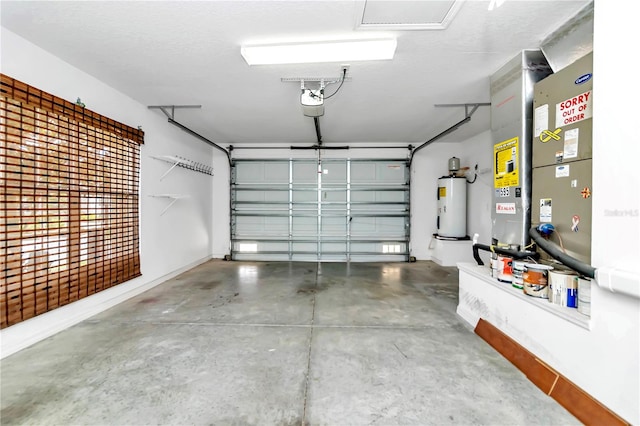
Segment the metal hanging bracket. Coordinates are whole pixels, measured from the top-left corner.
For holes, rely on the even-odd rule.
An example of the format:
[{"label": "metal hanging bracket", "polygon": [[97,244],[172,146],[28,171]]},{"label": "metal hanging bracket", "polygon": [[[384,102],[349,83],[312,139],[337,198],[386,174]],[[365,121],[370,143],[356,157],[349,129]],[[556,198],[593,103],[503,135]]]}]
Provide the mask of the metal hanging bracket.
[{"label": "metal hanging bracket", "polygon": [[461,120],[440,133],[434,137],[428,140],[412,150],[409,159],[409,166],[410,168],[414,157],[417,152],[430,144],[454,131],[464,124],[470,121],[473,114],[480,106],[490,106],[492,103],[465,103],[463,104],[434,104],[435,107],[465,107],[465,117]]},{"label": "metal hanging bracket", "polygon": [[[312,83],[323,84],[326,88],[326,85],[330,84],[339,83],[343,81],[342,77],[293,77],[289,78],[281,78],[281,82],[285,83],[288,82],[292,82],[301,83],[301,87],[304,88],[304,83]],[[344,77],[344,81],[347,82],[351,81],[353,79],[350,77]]]},{"label": "metal hanging bracket", "polygon": [[167,117],[171,119],[175,119],[174,114],[175,116],[175,109],[197,109],[202,107],[202,105],[153,105],[147,107],[150,109],[160,109]]},{"label": "metal hanging bracket", "polygon": [[[489,106],[492,104],[488,102],[484,103],[471,103],[449,104],[434,104],[434,107],[464,107],[465,109],[465,117],[469,117],[474,114],[477,109],[481,106]],[[468,109],[473,108],[470,110]]]}]

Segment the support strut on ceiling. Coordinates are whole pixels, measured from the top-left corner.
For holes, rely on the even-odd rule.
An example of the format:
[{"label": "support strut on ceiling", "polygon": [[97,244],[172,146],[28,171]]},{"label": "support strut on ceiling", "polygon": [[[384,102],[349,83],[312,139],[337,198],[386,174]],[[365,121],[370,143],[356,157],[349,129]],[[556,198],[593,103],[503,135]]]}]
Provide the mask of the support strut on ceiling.
[{"label": "support strut on ceiling", "polygon": [[202,107],[202,105],[155,105],[147,107],[150,109],[159,109],[170,119],[174,119],[175,109],[198,109]]},{"label": "support strut on ceiling", "polygon": [[418,151],[439,139],[454,131],[464,124],[470,121],[472,116],[480,106],[490,106],[492,103],[466,103],[462,104],[434,104],[435,107],[465,107],[465,117],[461,120],[440,133],[432,138],[423,143],[413,150],[410,157],[409,162],[409,168],[411,165],[414,157],[417,151]]}]

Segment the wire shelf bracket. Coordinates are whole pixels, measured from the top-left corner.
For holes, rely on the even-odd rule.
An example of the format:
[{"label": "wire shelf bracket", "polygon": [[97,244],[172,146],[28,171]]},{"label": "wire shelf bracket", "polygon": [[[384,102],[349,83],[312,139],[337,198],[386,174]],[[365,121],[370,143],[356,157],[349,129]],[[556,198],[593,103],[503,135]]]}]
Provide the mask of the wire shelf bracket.
[{"label": "wire shelf bracket", "polygon": [[172,166],[161,176],[159,180],[163,180],[171,171],[177,167],[183,168],[201,173],[213,176],[214,174],[213,167],[191,160],[177,156],[163,156],[159,157],[155,156],[150,156],[152,158],[172,164]]},{"label": "wire shelf bracket", "polygon": [[164,209],[160,214],[161,216],[176,202],[180,199],[190,198],[189,197],[189,195],[177,194],[153,194],[148,196],[158,198],[166,198],[171,200],[171,201]]}]

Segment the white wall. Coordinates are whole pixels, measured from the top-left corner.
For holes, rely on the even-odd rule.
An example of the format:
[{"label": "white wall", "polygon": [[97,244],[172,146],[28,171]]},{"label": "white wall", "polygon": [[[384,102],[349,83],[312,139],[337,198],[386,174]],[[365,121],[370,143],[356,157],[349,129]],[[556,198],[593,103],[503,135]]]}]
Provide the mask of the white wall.
[{"label": "white wall", "polygon": [[[213,208],[212,196],[228,205],[228,169],[225,156],[213,152],[213,148],[169,124],[162,112],[148,108],[7,30],[2,27],[1,38],[1,57],[2,73],[72,102],[80,97],[89,109],[133,127],[141,126],[145,133],[145,143],[141,148],[140,198],[140,247],[142,276],[82,300],[2,330],[2,357],[37,341],[154,285],[213,256],[220,257],[228,252],[228,227],[221,226],[219,207]],[[171,165],[151,158],[164,155],[175,155],[215,165],[215,177],[176,167],[163,181],[158,179]],[[177,201],[164,215],[159,214],[171,200],[149,197],[150,194],[174,193],[188,195],[187,199]],[[228,218],[228,210],[225,206],[224,213]]]},{"label": "white wall", "polygon": [[[618,53],[635,50],[635,40],[640,39],[640,29],[636,20],[640,7],[635,3],[621,12],[616,2],[599,2],[594,15],[594,74],[593,163],[593,182],[592,263],[595,268],[611,267],[634,272],[637,279],[635,286],[640,288],[640,274],[637,267],[640,256],[640,176],[634,163],[640,156],[640,138],[634,117],[637,107],[631,88],[636,62],[631,56]],[[610,292],[598,287],[592,293],[593,350],[587,359],[598,368],[583,381],[593,395],[607,402],[630,422],[640,425],[640,320],[640,299],[634,299]],[[625,32],[609,31],[614,27],[625,28]]]},{"label": "white wall", "polygon": [[215,176],[213,180],[211,216],[212,224],[211,233],[211,253],[213,258],[221,258],[230,253],[230,170],[228,159],[225,154],[218,150],[214,149],[213,157],[214,171]]},{"label": "white wall", "polygon": [[[474,326],[480,316],[495,325],[595,398],[632,424],[640,424],[640,303],[640,299],[609,291],[595,284],[604,285],[604,279],[592,285],[590,330],[584,329],[534,307],[524,306],[506,293],[461,270],[459,313]],[[640,252],[640,177],[635,163],[640,156],[640,138],[635,121],[635,58],[622,52],[632,52],[635,47],[632,43],[640,38],[640,29],[635,18],[638,14],[626,9],[622,14],[616,2],[598,2],[594,17],[594,73],[593,158],[593,189],[592,264],[598,271],[610,267],[629,272],[636,281],[629,284],[636,289],[640,287],[640,275],[637,268]],[[614,286],[622,282],[614,272],[611,278]],[[611,31],[611,28],[624,28],[624,31]],[[635,4],[627,8],[639,8]]]}]

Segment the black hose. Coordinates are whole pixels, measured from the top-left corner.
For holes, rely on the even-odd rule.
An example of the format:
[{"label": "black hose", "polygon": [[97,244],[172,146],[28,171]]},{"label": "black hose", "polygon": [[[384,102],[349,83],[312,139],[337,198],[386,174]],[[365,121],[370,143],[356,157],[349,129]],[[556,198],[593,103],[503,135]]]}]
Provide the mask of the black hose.
[{"label": "black hose", "polygon": [[541,249],[566,266],[586,277],[591,278],[595,278],[595,274],[596,268],[564,253],[560,247],[554,243],[549,241],[540,235],[535,226],[529,229],[529,235]]},{"label": "black hose", "polygon": [[484,263],[481,259],[479,255],[479,249],[509,256],[515,259],[523,259],[527,258],[538,259],[540,254],[536,252],[524,251],[523,252],[514,250],[501,248],[496,246],[491,246],[489,245],[476,243],[472,246],[473,250],[473,256],[476,261],[478,265],[482,266]]}]

